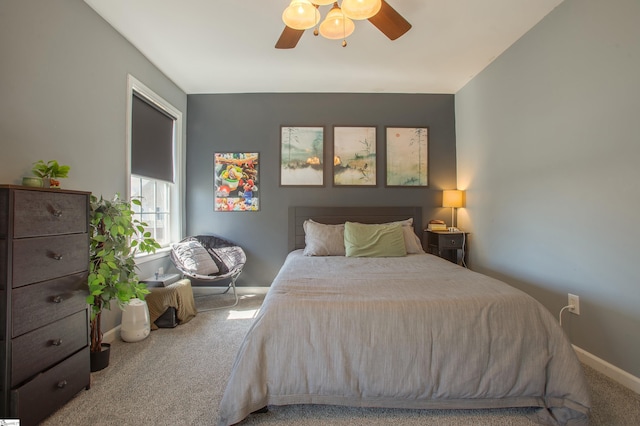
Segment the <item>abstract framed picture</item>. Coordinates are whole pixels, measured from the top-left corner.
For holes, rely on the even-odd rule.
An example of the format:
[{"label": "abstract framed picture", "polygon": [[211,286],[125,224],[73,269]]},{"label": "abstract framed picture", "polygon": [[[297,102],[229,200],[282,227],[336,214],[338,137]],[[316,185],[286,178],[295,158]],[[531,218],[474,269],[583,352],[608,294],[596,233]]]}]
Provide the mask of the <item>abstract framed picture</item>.
[{"label": "abstract framed picture", "polygon": [[324,126],[309,127],[301,126],[281,126],[280,161],[280,186],[315,186],[320,187],[324,186]]},{"label": "abstract framed picture", "polygon": [[334,126],[333,176],[333,186],[376,186],[377,165],[376,152],[376,127]]},{"label": "abstract framed picture", "polygon": [[260,206],[259,181],[259,154],[255,152],[223,152],[214,154],[214,211],[258,211]]},{"label": "abstract framed picture", "polygon": [[424,187],[428,186],[428,127],[386,127],[386,186],[392,187],[396,186],[401,187],[406,187],[417,186]]}]

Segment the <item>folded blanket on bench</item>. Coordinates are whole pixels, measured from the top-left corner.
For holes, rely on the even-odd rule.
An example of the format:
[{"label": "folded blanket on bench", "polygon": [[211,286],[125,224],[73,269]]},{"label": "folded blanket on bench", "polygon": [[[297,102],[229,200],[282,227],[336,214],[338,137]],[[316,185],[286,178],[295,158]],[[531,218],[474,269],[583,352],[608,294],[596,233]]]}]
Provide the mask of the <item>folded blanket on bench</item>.
[{"label": "folded blanket on bench", "polygon": [[154,322],[170,307],[176,308],[176,315],[177,319],[180,324],[186,323],[196,316],[197,312],[190,281],[189,279],[182,279],[166,287],[150,288],[151,293],[145,297],[149,310],[151,326],[152,331],[158,329]]}]

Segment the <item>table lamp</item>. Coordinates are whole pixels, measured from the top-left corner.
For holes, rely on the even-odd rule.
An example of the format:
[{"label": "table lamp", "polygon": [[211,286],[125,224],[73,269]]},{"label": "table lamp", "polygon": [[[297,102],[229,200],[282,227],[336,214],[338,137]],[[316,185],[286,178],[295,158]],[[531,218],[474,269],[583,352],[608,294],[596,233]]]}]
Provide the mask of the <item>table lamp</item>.
[{"label": "table lamp", "polygon": [[443,190],[443,200],[442,207],[450,207],[452,210],[452,227],[456,227],[455,220],[455,209],[463,206],[463,191],[459,190]]}]

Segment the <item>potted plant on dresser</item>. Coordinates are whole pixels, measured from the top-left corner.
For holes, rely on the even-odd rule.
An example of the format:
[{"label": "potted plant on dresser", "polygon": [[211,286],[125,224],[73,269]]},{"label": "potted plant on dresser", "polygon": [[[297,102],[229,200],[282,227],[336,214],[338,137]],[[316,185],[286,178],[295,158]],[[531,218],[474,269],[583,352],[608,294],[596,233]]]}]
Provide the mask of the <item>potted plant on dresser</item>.
[{"label": "potted plant on dresser", "polygon": [[36,185],[41,186],[55,188],[60,188],[60,183],[59,178],[67,178],[71,166],[61,165],[55,160],[51,160],[45,163],[43,160],[39,160],[33,164],[32,171],[34,175],[43,180],[43,185]]},{"label": "potted plant on dresser", "polygon": [[144,228],[146,224],[134,218],[131,203],[140,205],[140,201],[135,199],[130,202],[122,199],[117,195],[111,200],[91,195],[90,208],[90,263],[88,280],[89,294],[87,301],[90,306],[91,371],[97,371],[108,366],[110,345],[104,343],[101,327],[101,315],[104,309],[110,309],[112,301],[117,301],[118,306],[122,308],[132,298],[143,298],[148,292],[145,285],[139,282],[134,256],[137,252],[152,253],[160,246]]}]

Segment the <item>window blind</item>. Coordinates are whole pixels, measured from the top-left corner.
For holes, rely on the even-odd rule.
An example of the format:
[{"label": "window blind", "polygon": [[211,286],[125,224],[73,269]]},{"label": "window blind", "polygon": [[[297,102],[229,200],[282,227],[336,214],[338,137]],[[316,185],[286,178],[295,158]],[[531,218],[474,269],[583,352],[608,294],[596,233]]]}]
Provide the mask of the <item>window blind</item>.
[{"label": "window blind", "polygon": [[131,149],[131,173],[137,175],[170,182],[174,182],[173,157],[173,142],[175,118],[147,102],[144,98],[134,93],[132,100]]}]

